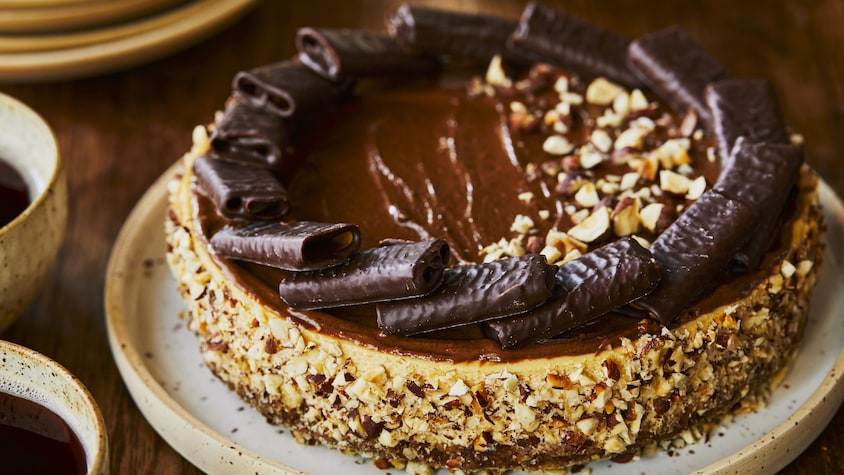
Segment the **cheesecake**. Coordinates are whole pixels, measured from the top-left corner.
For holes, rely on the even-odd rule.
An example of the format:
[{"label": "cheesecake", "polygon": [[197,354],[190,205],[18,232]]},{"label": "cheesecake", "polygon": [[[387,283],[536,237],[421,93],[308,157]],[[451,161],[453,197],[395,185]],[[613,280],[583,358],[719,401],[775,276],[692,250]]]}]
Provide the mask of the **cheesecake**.
[{"label": "cheesecake", "polygon": [[[682,31],[667,29],[632,41],[533,3],[519,21],[403,6],[390,17],[385,34],[305,28],[299,34],[300,57],[238,73],[221,113],[193,132],[193,145],[170,184],[166,225],[167,259],[186,305],[183,315],[210,370],[271,423],[286,426],[300,443],[325,445],[373,460],[377,467],[423,472],[441,467],[462,471],[556,470],[609,457],[624,461],[647,449],[706,433],[726,416],[760,408],[796,356],[823,252],[823,223],[815,176],[779,118],[768,83],[734,78]],[[607,39],[597,51],[574,41],[562,52],[553,39],[573,32]],[[742,120],[746,98],[754,97],[754,119]]]}]

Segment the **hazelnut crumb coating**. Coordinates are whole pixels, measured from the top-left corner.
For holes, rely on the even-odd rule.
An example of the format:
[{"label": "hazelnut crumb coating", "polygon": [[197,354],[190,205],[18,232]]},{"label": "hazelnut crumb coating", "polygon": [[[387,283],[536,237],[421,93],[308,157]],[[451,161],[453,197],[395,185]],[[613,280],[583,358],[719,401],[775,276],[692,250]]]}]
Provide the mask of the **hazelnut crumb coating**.
[{"label": "hazelnut crumb coating", "polygon": [[817,178],[807,166],[802,169],[793,217],[785,225],[779,260],[766,277],[740,298],[683,323],[641,336],[596,353],[532,359],[504,363],[475,361],[456,363],[390,354],[308,328],[290,317],[265,306],[224,273],[199,235],[194,219],[191,164],[203,148],[200,132],[194,150],[184,158],[184,170],[170,185],[170,207],[165,224],[168,260],[188,309],[182,315],[198,338],[203,358],[213,372],[272,423],[288,426],[299,442],[320,443],[374,460],[380,468],[405,467],[414,473],[436,467],[465,470],[557,469],[606,457],[638,452],[685,434],[701,434],[726,415],[760,406],[792,362],[805,326],[811,293],[821,264],[823,221],[817,193]]}]

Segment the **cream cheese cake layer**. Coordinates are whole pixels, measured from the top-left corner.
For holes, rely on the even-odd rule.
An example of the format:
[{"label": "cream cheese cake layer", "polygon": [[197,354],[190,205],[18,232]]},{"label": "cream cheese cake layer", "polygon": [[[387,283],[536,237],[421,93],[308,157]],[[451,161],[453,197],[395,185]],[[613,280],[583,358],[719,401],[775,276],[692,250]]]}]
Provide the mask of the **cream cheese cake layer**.
[{"label": "cream cheese cake layer", "polygon": [[319,442],[396,467],[409,463],[465,469],[548,469],[631,452],[734,412],[753,409],[792,360],[804,327],[811,293],[822,252],[820,211],[814,174],[804,167],[791,216],[783,226],[775,260],[752,279],[752,285],[738,298],[724,302],[690,320],[670,327],[642,328],[639,334],[582,354],[568,351],[500,362],[490,360],[456,361],[383,351],[324,328],[280,304],[257,295],[226,270],[230,265],[210,252],[197,224],[197,201],[190,170],[194,154],[184,158],[185,170],[171,185],[171,206],[166,224],[169,261],[189,308],[184,316],[199,339],[202,355],[212,371],[271,421],[289,426],[296,438],[306,443]]}]

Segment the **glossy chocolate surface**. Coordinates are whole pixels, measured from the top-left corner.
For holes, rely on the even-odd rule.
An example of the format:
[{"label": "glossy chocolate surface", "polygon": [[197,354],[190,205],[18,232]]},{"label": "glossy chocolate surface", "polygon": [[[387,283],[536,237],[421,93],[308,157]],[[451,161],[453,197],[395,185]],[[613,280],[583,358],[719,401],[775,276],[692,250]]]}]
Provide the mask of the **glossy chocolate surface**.
[{"label": "glossy chocolate surface", "polygon": [[[490,96],[473,97],[466,93],[465,80],[432,82],[373,87],[311,126],[312,135],[299,146],[300,161],[282,171],[290,194],[291,214],[294,219],[351,222],[361,225],[361,248],[374,247],[384,238],[412,239],[445,238],[449,243],[457,262],[480,262],[479,250],[508,235],[515,215],[532,216],[542,236],[555,224],[555,219],[542,220],[540,210],[556,210],[560,205],[548,182],[529,176],[530,163],[539,165],[550,157],[542,150],[543,135],[509,128],[505,102]],[[478,325],[415,337],[381,335],[376,327],[374,306],[368,305],[323,311],[298,311],[286,307],[276,293],[283,271],[218,259],[221,268],[265,305],[301,321],[306,326],[383,351],[437,360],[464,361],[480,360],[501,361],[590,353],[622,336],[635,337],[643,331],[659,331],[652,322],[643,326],[638,319],[610,313],[583,327],[548,342],[507,350],[484,336]],[[730,277],[731,283],[709,292],[671,324],[679,324],[726,301],[738,299],[770,264],[770,256],[757,273]],[[201,232],[206,239],[225,224],[210,201],[198,195],[196,212]],[[703,174],[711,185],[718,177],[719,165],[706,159],[706,147],[715,145],[708,137],[690,150],[696,174]],[[568,134],[571,140],[581,142],[593,117],[581,117]],[[621,167],[606,163],[598,174],[618,173]],[[527,203],[516,197],[522,192],[533,191],[535,199]],[[666,205],[678,204],[666,196]],[[565,223],[557,221],[558,228],[565,229]]]}]

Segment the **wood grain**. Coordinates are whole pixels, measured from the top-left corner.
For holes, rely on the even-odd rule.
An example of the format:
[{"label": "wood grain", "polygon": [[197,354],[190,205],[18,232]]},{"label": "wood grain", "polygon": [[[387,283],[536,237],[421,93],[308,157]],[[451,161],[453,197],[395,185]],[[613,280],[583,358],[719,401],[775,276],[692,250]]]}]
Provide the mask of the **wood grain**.
[{"label": "wood grain", "polygon": [[[384,13],[398,2],[383,0],[312,0],[292,2],[267,1],[230,28],[195,47],[160,61],[119,73],[66,82],[7,85],[1,89],[34,107],[53,126],[69,170],[70,212],[68,234],[52,281],[20,321],[1,336],[42,352],[62,363],[86,384],[101,407],[109,429],[113,473],[195,474],[200,472],[168,446],[147,423],[130,398],[112,360],[107,341],[103,305],[104,274],[111,246],[126,216],[147,187],[188,148],[193,125],[209,121],[229,93],[231,78],[238,70],[293,56],[295,28],[302,26],[344,26],[379,29]],[[683,25],[739,77],[769,78],[776,86],[788,124],[804,136],[808,160],[839,194],[844,194],[844,169],[838,163],[844,147],[844,3],[840,0],[772,1],[764,3],[705,0],[694,2],[645,2],[574,0],[547,1],[577,16],[631,36],[672,24]],[[844,435],[837,429],[844,424],[844,411],[839,411],[821,436],[782,473],[789,474],[844,473]],[[517,17],[525,3],[516,1],[474,0],[460,3],[462,9]],[[418,3],[443,6],[454,3],[443,0]]]}]

